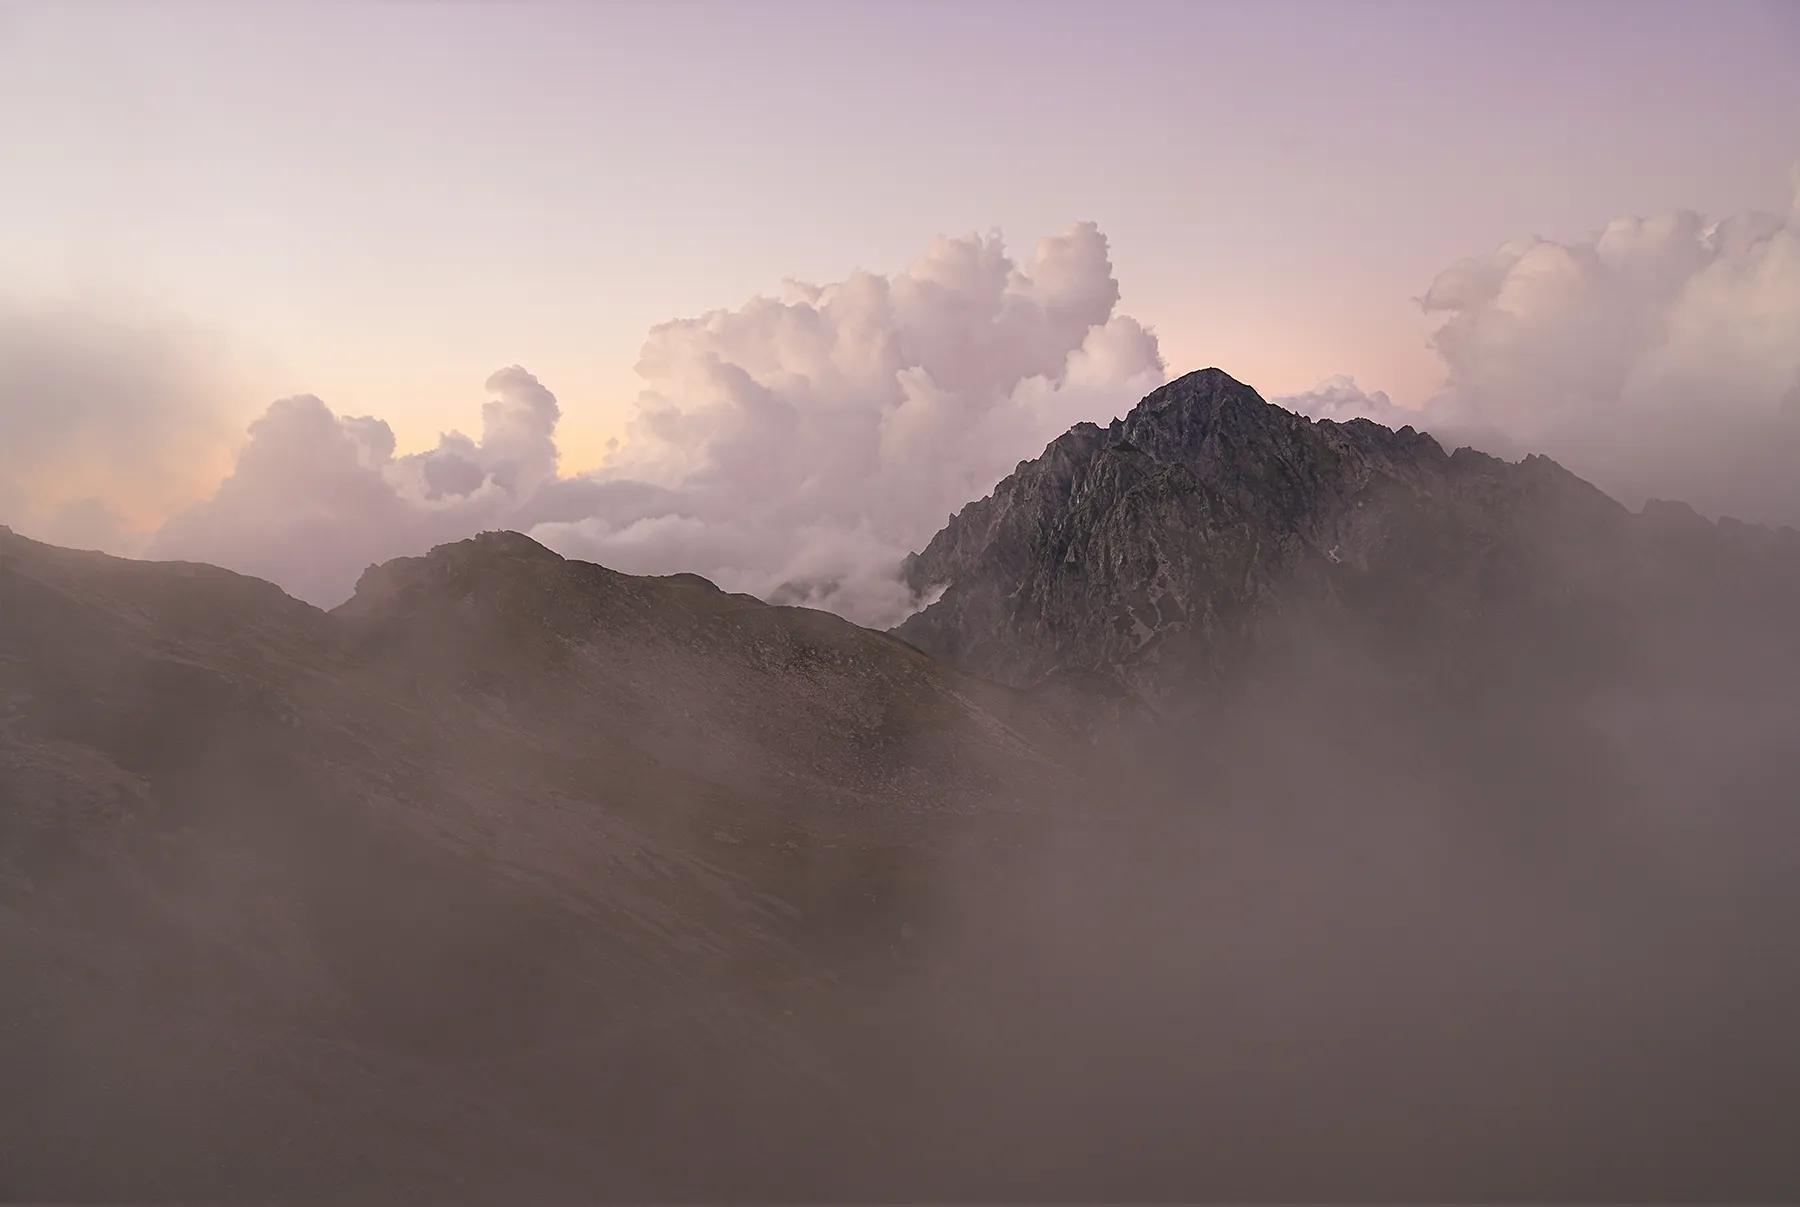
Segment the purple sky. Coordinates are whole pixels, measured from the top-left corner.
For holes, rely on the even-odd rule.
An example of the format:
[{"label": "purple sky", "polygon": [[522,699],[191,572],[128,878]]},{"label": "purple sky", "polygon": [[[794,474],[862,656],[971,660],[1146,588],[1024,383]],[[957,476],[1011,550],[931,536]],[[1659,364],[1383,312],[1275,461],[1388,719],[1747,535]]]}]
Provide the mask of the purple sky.
[{"label": "purple sky", "polygon": [[[952,2],[626,3],[0,3],[0,307],[99,306],[206,340],[215,389],[241,409],[232,431],[279,395],[315,393],[338,413],[385,417],[404,451],[430,447],[444,428],[478,429],[488,374],[521,363],[557,394],[563,472],[596,465],[637,414],[639,352],[654,325],[780,293],[786,277],[823,283],[905,269],[937,236],[1001,230],[1021,261],[1039,238],[1091,219],[1107,237],[1124,313],[1154,328],[1171,373],[1216,363],[1272,395],[1297,393],[1341,373],[1410,407],[1439,391],[1446,373],[1417,300],[1447,267],[1526,235],[1573,241],[1623,215],[1787,211],[1800,144],[1800,5],[1782,0],[1680,4],[1321,0],[1315,3]],[[204,491],[230,463],[195,450]]]}]

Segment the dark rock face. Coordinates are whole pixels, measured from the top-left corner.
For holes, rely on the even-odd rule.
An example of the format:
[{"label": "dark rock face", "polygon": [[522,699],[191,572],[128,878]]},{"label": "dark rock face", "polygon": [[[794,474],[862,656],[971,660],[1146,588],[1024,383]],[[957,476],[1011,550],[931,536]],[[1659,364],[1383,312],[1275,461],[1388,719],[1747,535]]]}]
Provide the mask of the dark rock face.
[{"label": "dark rock face", "polygon": [[[1058,671],[1109,677],[1152,701],[1197,684],[1218,683],[1302,627],[1381,639],[1383,655],[1416,661],[1447,653],[1468,663],[1499,640],[1521,659],[1574,658],[1561,669],[1604,663],[1621,675],[1652,638],[1644,624],[1707,581],[1719,623],[1750,621],[1780,643],[1792,643],[1791,610],[1800,599],[1800,535],[1705,519],[1661,504],[1636,515],[1544,457],[1511,464],[1467,448],[1448,454],[1428,434],[1361,421],[1312,421],[1269,404],[1221,371],[1209,368],[1165,385],[1107,428],[1078,425],[951,521],[904,569],[911,589],[933,602],[894,630],[903,639],[962,668],[1022,687]],[[1698,576],[1696,558],[1718,563]]]}]

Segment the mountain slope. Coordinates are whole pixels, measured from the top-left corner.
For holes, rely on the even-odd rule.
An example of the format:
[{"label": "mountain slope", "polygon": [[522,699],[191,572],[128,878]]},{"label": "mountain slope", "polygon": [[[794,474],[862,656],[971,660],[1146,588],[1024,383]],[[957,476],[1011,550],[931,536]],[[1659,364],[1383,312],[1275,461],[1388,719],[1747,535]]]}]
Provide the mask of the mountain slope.
[{"label": "mountain slope", "polygon": [[[1095,931],[1192,952],[1121,960],[1120,982],[1189,1014],[1178,1022],[1118,1004],[1100,1017],[1131,1017],[1156,1058],[1116,1060],[1167,1091],[1168,1114],[1233,1145],[1257,1174],[1212,1182],[1167,1147],[1124,1141],[1172,1197],[1206,1184],[1222,1197],[1441,1199],[1711,1199],[1793,1194],[1800,1174],[1777,1135],[1800,1130],[1800,1067],[1776,1020],[1800,1008],[1800,965],[1779,935],[1800,912],[1793,854],[1800,825],[1800,533],[1701,517],[1681,503],[1651,503],[1635,514],[1542,456],[1512,463],[1364,421],[1315,423],[1270,405],[1216,369],[1168,383],[1107,428],[1079,424],[950,522],[906,568],[910,587],[930,604],[894,631],[950,664],[1021,687],[1104,691],[1158,714],[1150,728],[1128,727],[1119,798],[1136,801],[1146,838],[1071,848],[1039,873],[1065,901],[1132,890],[1139,905],[1100,907]],[[1088,1117],[1160,1120],[1134,1088]],[[1044,959],[1084,970],[1097,960],[1071,940]],[[1204,1055],[1180,1056],[1183,1033],[1230,1036]],[[1290,1160],[1312,1172],[1286,1181],[1267,1172]],[[1076,1079],[1112,1085],[1110,1064]]]},{"label": "mountain slope", "polygon": [[[636,579],[562,559],[520,536],[495,533],[370,570],[350,604],[326,615],[262,583],[203,566],[142,564],[51,548],[0,532],[0,1064],[9,1087],[0,1139],[0,1198],[545,1193],[575,1185],[606,1195],[741,1185],[803,1159],[782,1146],[831,1127],[849,1002],[890,973],[908,936],[932,930],[931,868],[1059,774],[1050,752],[1064,739],[1014,693],[949,671],[901,643],[821,613],[768,606],[691,577]],[[696,1162],[697,1136],[721,1148]]]},{"label": "mountain slope", "polygon": [[943,594],[895,637],[719,591],[700,578],[629,578],[498,532],[369,569],[351,602],[328,614],[214,567],[126,562],[0,535],[0,1083],[0,1200],[333,1200],[1786,1200],[1800,1193],[1800,1079],[1795,788],[1800,771],[1800,635],[1794,534],[1706,520],[1673,503],[1631,513],[1541,457],[1513,465],[1370,424],[1309,424],[1213,372],[1176,381],[1109,429],[1081,425],[956,519],[909,568],[916,589]]},{"label": "mountain slope", "polygon": [[1107,428],[1079,424],[957,516],[905,568],[910,587],[933,602],[894,631],[909,642],[970,671],[1019,686],[1074,672],[1111,678],[1154,700],[1230,676],[1304,633],[1369,643],[1389,664],[1459,665],[1473,674],[1518,673],[1520,660],[1590,686],[1640,675],[1680,653],[1691,671],[1709,659],[1742,660],[1729,639],[1759,633],[1757,659],[1791,660],[1800,646],[1791,620],[1800,606],[1800,533],[1705,520],[1680,505],[1654,504],[1637,516],[1544,457],[1510,464],[1466,448],[1448,454],[1428,435],[1362,421],[1312,421],[1264,402],[1250,388],[1211,368],[1170,382]]}]

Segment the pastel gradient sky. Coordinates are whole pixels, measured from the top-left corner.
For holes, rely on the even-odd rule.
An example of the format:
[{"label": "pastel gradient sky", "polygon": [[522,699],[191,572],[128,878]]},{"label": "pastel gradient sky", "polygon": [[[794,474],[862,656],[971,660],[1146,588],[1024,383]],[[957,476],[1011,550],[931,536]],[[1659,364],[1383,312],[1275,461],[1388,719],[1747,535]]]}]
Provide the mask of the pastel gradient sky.
[{"label": "pastel gradient sky", "polygon": [[241,344],[256,400],[314,392],[342,413],[381,413],[410,448],[478,415],[482,380],[499,365],[524,363],[559,394],[565,465],[592,464],[622,428],[639,385],[632,369],[650,326],[778,291],[783,278],[837,281],[856,268],[901,269],[936,235],[1001,228],[1015,253],[1075,220],[1094,220],[1109,238],[1125,311],[1156,329],[1172,372],[1216,362],[1269,393],[1300,391],[1335,373],[1416,404],[1442,381],[1415,299],[1444,266],[1520,235],[1574,236],[1619,214],[1783,208],[1800,139],[1800,6],[1781,0],[1695,4],[1320,0],[1314,3],[827,2],[633,3],[73,3],[0,6],[0,278],[17,294],[95,291],[146,298]]},{"label": "pastel gradient sky", "polygon": [[1545,451],[1633,506],[1654,495],[1757,521],[1800,520],[1800,0],[1713,0],[1709,3],[1429,0],[1031,0],[769,0],[537,3],[0,1],[0,521],[55,543],[226,564],[328,607],[347,596],[365,565],[500,526],[632,573],[699,572],[726,586],[887,624],[913,606],[894,573],[906,553],[1074,421],[1108,421],[1169,375],[1217,364],[1288,408],[1323,417],[1367,416],[1510,456]]}]

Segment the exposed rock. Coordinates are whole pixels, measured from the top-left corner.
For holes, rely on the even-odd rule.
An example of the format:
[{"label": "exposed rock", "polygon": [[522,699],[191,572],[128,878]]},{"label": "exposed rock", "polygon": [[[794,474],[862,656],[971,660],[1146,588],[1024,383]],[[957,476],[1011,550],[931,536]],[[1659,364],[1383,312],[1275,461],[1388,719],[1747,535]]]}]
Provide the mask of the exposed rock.
[{"label": "exposed rock", "polygon": [[[1164,385],[1107,428],[1079,424],[957,516],[904,569],[909,588],[931,602],[894,631],[905,640],[964,669],[1021,687],[1072,670],[1112,678],[1153,703],[1200,685],[1217,685],[1304,630],[1381,636],[1398,662],[1480,661],[1499,647],[1527,662],[1576,650],[1578,664],[1611,655],[1611,673],[1623,674],[1654,636],[1652,621],[1668,601],[1693,589],[1697,559],[1724,559],[1704,580],[1716,587],[1719,625],[1753,623],[1790,649],[1800,588],[1794,537],[1731,522],[1725,528],[1675,505],[1653,504],[1639,517],[1541,455],[1512,464],[1467,448],[1448,455],[1428,434],[1368,422],[1312,421],[1273,405],[1215,368]],[[1753,582],[1757,588],[1731,604],[1730,584]]]}]

